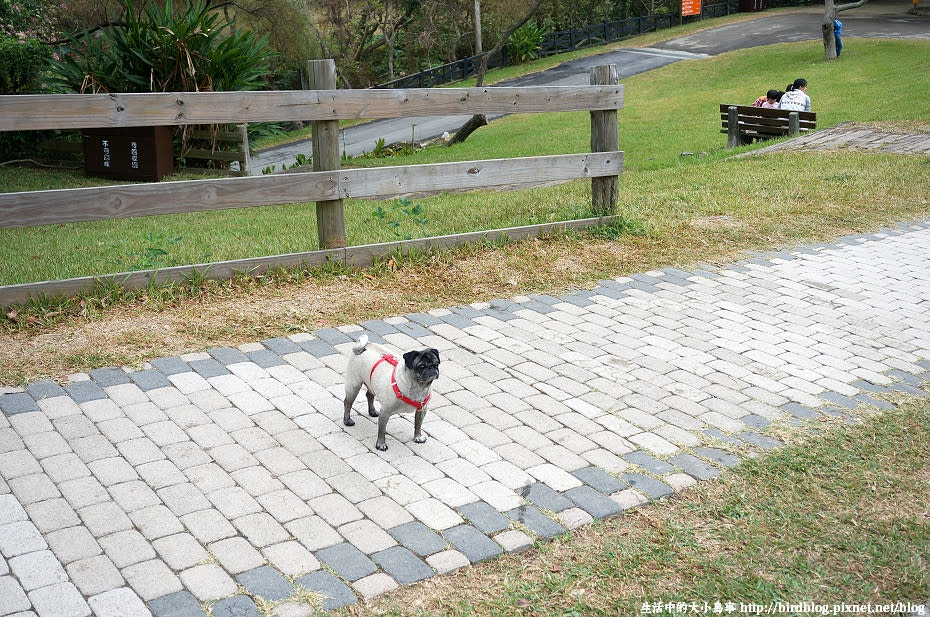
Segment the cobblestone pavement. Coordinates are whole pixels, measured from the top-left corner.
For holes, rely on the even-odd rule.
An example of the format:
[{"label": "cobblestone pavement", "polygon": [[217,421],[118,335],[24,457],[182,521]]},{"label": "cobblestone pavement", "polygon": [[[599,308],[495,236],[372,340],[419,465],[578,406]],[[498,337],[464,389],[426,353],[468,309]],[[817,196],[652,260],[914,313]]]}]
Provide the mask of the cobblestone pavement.
[{"label": "cobblestone pavement", "polygon": [[[725,268],[668,269],[601,282],[595,289],[555,297],[537,295],[405,316],[152,361],[145,370],[99,369],[60,385],[46,380],[0,396],[0,614],[48,617],[203,616],[259,615],[256,602],[282,617],[311,614],[307,590],[323,594],[325,608],[338,607],[511,551],[714,477],[744,457],[781,445],[767,431],[773,423],[797,424],[826,415],[844,416],[859,405],[890,406],[875,394],[893,390],[915,393],[930,376],[930,222],[924,221],[823,245],[757,256]],[[363,331],[402,350],[430,345],[442,352],[441,372],[424,426],[428,442],[414,445],[410,420],[395,416],[389,424],[388,452],[374,450],[375,425],[356,403],[356,427],[342,427],[342,352]]]}]

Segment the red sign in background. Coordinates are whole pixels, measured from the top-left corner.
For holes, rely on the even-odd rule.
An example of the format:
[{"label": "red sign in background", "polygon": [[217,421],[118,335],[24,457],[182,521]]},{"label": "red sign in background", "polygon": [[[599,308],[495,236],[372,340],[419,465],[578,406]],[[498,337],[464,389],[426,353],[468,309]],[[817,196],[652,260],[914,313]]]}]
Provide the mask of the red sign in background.
[{"label": "red sign in background", "polygon": [[681,16],[701,15],[701,0],[682,0]]}]

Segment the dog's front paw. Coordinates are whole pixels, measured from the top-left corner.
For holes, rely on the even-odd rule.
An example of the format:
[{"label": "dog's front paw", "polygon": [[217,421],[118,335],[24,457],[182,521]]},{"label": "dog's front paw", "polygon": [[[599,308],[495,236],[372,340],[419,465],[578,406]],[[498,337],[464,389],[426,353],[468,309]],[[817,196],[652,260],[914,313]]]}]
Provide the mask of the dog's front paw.
[{"label": "dog's front paw", "polygon": [[414,442],[419,444],[420,443],[425,443],[427,439],[425,436],[419,435],[421,436],[415,436],[414,438]]},{"label": "dog's front paw", "polygon": [[368,412],[370,417],[379,417],[379,412],[374,410],[371,410]]},{"label": "dog's front paw", "polygon": [[344,419],[344,422],[345,426],[350,426],[350,427],[355,425],[355,421],[351,419]]},{"label": "dog's front paw", "polygon": [[380,451],[386,451],[388,450],[388,446],[384,443],[376,443],[376,449]]}]

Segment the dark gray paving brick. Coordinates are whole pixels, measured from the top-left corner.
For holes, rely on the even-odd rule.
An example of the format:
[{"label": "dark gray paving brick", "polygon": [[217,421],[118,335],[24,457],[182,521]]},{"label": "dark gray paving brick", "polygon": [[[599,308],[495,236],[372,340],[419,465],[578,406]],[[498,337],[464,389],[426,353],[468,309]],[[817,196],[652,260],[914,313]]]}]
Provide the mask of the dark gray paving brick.
[{"label": "dark gray paving brick", "polygon": [[365,331],[383,336],[396,333],[397,331],[396,327],[393,325],[381,320],[368,320],[359,324]]},{"label": "dark gray paving brick", "polygon": [[853,398],[864,404],[874,406],[882,410],[890,410],[895,409],[895,405],[886,401],[869,396],[865,394],[860,394]]},{"label": "dark gray paving brick", "polygon": [[327,564],[335,573],[349,581],[354,581],[374,573],[377,569],[374,563],[363,553],[350,543],[345,542],[321,550],[316,552],[316,557],[321,561]]},{"label": "dark gray paving brick", "polygon": [[41,380],[31,384],[26,387],[26,391],[36,400],[41,400],[46,398],[50,398],[67,395],[65,391],[58,383],[51,380]]},{"label": "dark gray paving brick", "polygon": [[312,339],[310,340],[300,342],[300,348],[313,356],[319,358],[335,354],[336,351],[331,344],[321,339]]},{"label": "dark gray paving brick", "polygon": [[630,288],[635,289],[642,291],[646,293],[656,293],[662,290],[655,286],[642,281],[634,280],[628,284]]},{"label": "dark gray paving brick", "polygon": [[675,268],[666,268],[662,270],[664,274],[668,277],[672,277],[682,279],[687,286],[692,283],[686,279],[692,276],[692,273]]},{"label": "dark gray paving brick", "polygon": [[703,457],[723,466],[728,467],[734,467],[740,463],[740,458],[721,449],[705,447],[699,447],[694,450],[697,455]]},{"label": "dark gray paving brick", "polygon": [[762,429],[767,427],[770,425],[770,421],[764,417],[753,414],[749,414],[740,418],[740,421],[753,428]]},{"label": "dark gray paving brick", "polygon": [[694,456],[689,454],[683,454],[669,459],[669,462],[675,465],[684,472],[694,477],[699,480],[708,480],[719,475],[719,470]]},{"label": "dark gray paving brick", "polygon": [[444,536],[456,549],[467,557],[473,564],[490,558],[502,553],[502,548],[495,542],[476,528],[470,525],[462,525],[445,530]]},{"label": "dark gray paving brick", "polygon": [[660,481],[650,477],[640,474],[622,474],[621,479],[628,483],[631,487],[643,493],[651,499],[657,499],[675,493],[671,487]]},{"label": "dark gray paving brick", "polygon": [[533,503],[542,509],[554,512],[560,512],[573,506],[572,502],[550,487],[546,484],[537,482],[521,489],[520,493],[524,498]]},{"label": "dark gray paving brick", "polygon": [[512,312],[498,309],[491,308],[485,311],[485,315],[499,320],[504,322],[518,318]]},{"label": "dark gray paving brick", "polygon": [[147,391],[165,387],[169,387],[172,385],[165,375],[158,371],[151,369],[136,371],[128,374],[130,378],[142,391]]},{"label": "dark gray paving brick", "polygon": [[[541,538],[550,538],[563,533],[566,531],[562,525],[545,515],[542,511],[532,506],[522,506],[505,512],[506,516],[528,527]],[[573,508],[574,503],[570,502]]]},{"label": "dark gray paving brick", "polygon": [[154,599],[149,602],[149,607],[154,617],[207,617],[205,613],[197,599],[189,591],[180,591]]},{"label": "dark gray paving brick", "polygon": [[241,573],[235,577],[237,582],[243,586],[252,596],[258,596],[270,601],[282,600],[294,594],[294,587],[285,577],[271,566],[263,566]]},{"label": "dark gray paving brick", "polygon": [[474,526],[484,533],[492,533],[510,528],[510,520],[499,512],[489,504],[485,502],[475,502],[459,507],[458,512],[470,522]]},{"label": "dark gray paving brick", "polygon": [[927,391],[909,384],[903,383],[895,383],[890,386],[891,390],[908,394],[916,396],[926,396],[928,395]]},{"label": "dark gray paving brick", "polygon": [[572,472],[574,476],[598,492],[607,495],[621,491],[627,488],[626,484],[622,482],[614,476],[597,467],[592,466],[583,468]]},{"label": "dark gray paving brick", "polygon": [[676,469],[673,466],[664,461],[657,459],[642,451],[636,451],[621,455],[623,459],[642,468],[648,472],[660,475],[671,473]]},{"label": "dark gray paving brick", "polygon": [[483,311],[467,305],[452,307],[449,311],[471,320],[485,315],[484,309]]},{"label": "dark gray paving brick", "polygon": [[192,369],[205,379],[229,374],[229,372],[222,363],[214,359],[203,359],[201,360],[192,360],[189,364]]},{"label": "dark gray paving brick", "polygon": [[414,313],[405,315],[406,318],[411,322],[427,328],[434,325],[441,323],[441,321],[438,317],[425,313]]},{"label": "dark gray paving brick", "polygon": [[521,303],[520,310],[528,310],[544,315],[556,311],[556,309],[550,304],[545,303],[533,300],[527,302]]},{"label": "dark gray paving brick", "polygon": [[324,610],[334,610],[355,602],[357,598],[352,590],[342,582],[328,572],[321,570],[303,576],[295,581],[300,586],[324,596],[323,606]]},{"label": "dark gray paving brick", "polygon": [[266,349],[249,352],[246,355],[250,361],[262,368],[268,368],[287,364],[279,355],[272,351]]},{"label": "dark gray paving brick", "polygon": [[877,385],[865,380],[858,380],[850,383],[849,385],[862,391],[876,393],[887,393],[889,390],[885,386]]},{"label": "dark gray paving brick", "polygon": [[208,350],[208,353],[215,359],[222,364],[226,365],[244,362],[248,361],[247,356],[239,350],[229,347],[216,347]]},{"label": "dark gray paving brick", "polygon": [[915,364],[920,367],[924,369],[930,370],[930,360],[918,360]]},{"label": "dark gray paving brick", "polygon": [[319,339],[331,345],[335,345],[350,342],[352,342],[353,339],[345,333],[335,328],[326,328],[314,331],[314,335]]},{"label": "dark gray paving brick", "polygon": [[[489,302],[491,309],[496,311],[509,313],[511,314],[521,308],[521,304],[511,300],[501,299],[496,299]],[[930,369],[930,365],[926,368]]]},{"label": "dark gray paving brick", "polygon": [[450,314],[441,316],[440,318],[442,322],[453,327],[464,330],[466,328],[476,325],[475,322],[468,318],[455,313],[450,313]]},{"label": "dark gray paving brick", "polygon": [[401,544],[420,556],[428,556],[443,550],[446,545],[446,541],[427,526],[417,520],[389,529],[388,533]]},{"label": "dark gray paving brick", "polygon": [[402,585],[408,585],[432,577],[435,573],[428,565],[409,550],[403,547],[397,546],[372,554],[372,559],[388,574]]},{"label": "dark gray paving brick", "polygon": [[130,383],[130,379],[124,370],[114,367],[103,367],[105,368],[93,369],[88,373],[92,380],[103,388]]},{"label": "dark gray paving brick", "polygon": [[190,366],[177,357],[167,357],[152,360],[150,363],[155,369],[167,376],[191,371]]},{"label": "dark gray paving brick", "polygon": [[78,404],[95,400],[101,400],[107,398],[106,393],[95,383],[91,381],[80,381],[71,383],[65,385],[64,388],[68,395]]},{"label": "dark gray paving brick", "polygon": [[605,287],[597,287],[597,293],[602,296],[614,299],[619,299],[629,296],[626,292],[618,289]]},{"label": "dark gray paving brick", "polygon": [[33,398],[29,394],[20,392],[21,393],[15,393],[0,395],[0,411],[7,415],[37,411],[41,410],[40,409]]},{"label": "dark gray paving brick", "polygon": [[707,436],[720,441],[734,445],[740,445],[742,442],[738,438],[728,435],[716,427],[705,429],[703,432]]},{"label": "dark gray paving brick", "polygon": [[791,402],[782,406],[783,409],[795,417],[802,419],[814,419],[820,416],[818,412],[810,408],[795,402]]},{"label": "dark gray paving brick", "polygon": [[590,306],[594,302],[589,299],[580,295],[580,292],[575,294],[567,294],[559,297],[560,301],[569,304],[583,308]]},{"label": "dark gray paving brick", "polygon": [[545,294],[532,294],[528,296],[531,300],[545,304],[550,305],[550,306],[562,302],[559,298],[549,295]]},{"label": "dark gray paving brick", "polygon": [[917,386],[922,385],[922,380],[918,377],[912,374],[899,369],[892,369],[886,372],[888,376],[913,386]]},{"label": "dark gray paving brick", "polygon": [[828,391],[820,394],[819,397],[836,406],[848,409],[854,409],[859,406],[859,402],[852,398],[833,391]]},{"label": "dark gray paving brick", "polygon": [[404,322],[395,325],[396,329],[400,332],[414,339],[419,339],[432,334],[433,333],[423,326],[413,322]]},{"label": "dark gray paving brick", "polygon": [[285,337],[279,337],[277,338],[267,339],[261,342],[266,348],[279,355],[285,355],[301,351],[300,346],[296,343]]},{"label": "dark gray paving brick", "polygon": [[751,444],[766,450],[783,446],[784,444],[778,440],[755,432],[747,431],[739,434],[740,438],[747,443]]},{"label": "dark gray paving brick", "polygon": [[262,617],[261,613],[253,601],[245,595],[238,595],[220,600],[213,604],[211,610],[213,617]]},{"label": "dark gray paving brick", "polygon": [[589,514],[596,519],[604,518],[618,513],[622,511],[619,505],[614,501],[603,494],[588,486],[582,486],[567,490],[564,494]]}]

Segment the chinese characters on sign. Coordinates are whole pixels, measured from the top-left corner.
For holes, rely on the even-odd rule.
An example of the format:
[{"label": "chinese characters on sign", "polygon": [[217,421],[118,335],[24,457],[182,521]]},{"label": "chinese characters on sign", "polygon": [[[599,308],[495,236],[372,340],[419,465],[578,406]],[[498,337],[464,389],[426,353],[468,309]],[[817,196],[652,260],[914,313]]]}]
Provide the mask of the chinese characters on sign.
[{"label": "chinese characters on sign", "polygon": [[112,127],[114,128],[85,129],[83,133],[85,169],[89,175],[115,179],[128,180],[158,181],[173,171],[173,153],[172,132],[169,127]]},{"label": "chinese characters on sign", "polygon": [[686,16],[699,15],[701,14],[701,0],[682,0],[681,16],[684,17]]}]

